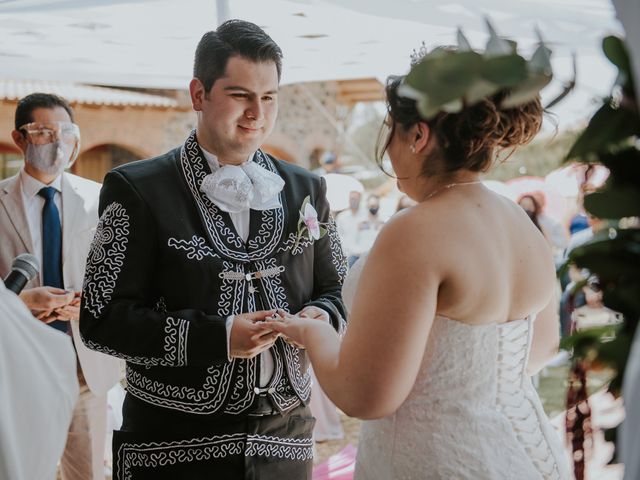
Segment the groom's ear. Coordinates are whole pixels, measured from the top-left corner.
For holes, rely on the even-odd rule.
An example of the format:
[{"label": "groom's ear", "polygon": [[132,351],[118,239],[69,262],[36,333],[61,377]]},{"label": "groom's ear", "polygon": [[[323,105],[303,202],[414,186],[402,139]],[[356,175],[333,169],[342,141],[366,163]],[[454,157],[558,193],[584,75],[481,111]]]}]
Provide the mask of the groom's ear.
[{"label": "groom's ear", "polygon": [[196,111],[202,111],[202,105],[205,99],[205,94],[206,94],[204,86],[201,81],[197,78],[193,78],[190,83],[189,90],[193,108]]},{"label": "groom's ear", "polygon": [[414,125],[412,135],[413,136],[412,141],[416,153],[424,152],[429,142],[430,137],[431,133],[429,125],[425,122],[419,122]]}]

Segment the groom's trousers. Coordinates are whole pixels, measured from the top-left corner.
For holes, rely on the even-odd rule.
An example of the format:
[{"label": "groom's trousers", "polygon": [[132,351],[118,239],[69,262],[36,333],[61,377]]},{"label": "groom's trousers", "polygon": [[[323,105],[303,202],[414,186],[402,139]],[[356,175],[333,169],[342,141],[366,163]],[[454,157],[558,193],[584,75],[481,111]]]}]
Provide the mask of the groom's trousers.
[{"label": "groom's trousers", "polygon": [[172,412],[153,406],[127,395],[123,408],[124,423],[121,430],[114,432],[113,447],[114,465],[113,480],[176,480],[180,479],[191,480],[276,480],[289,479],[300,480],[311,479],[313,452],[312,432],[315,421],[311,416],[308,407],[298,407],[284,415],[258,404],[252,414],[238,418],[225,417],[211,420],[199,415],[190,415],[179,412]]}]

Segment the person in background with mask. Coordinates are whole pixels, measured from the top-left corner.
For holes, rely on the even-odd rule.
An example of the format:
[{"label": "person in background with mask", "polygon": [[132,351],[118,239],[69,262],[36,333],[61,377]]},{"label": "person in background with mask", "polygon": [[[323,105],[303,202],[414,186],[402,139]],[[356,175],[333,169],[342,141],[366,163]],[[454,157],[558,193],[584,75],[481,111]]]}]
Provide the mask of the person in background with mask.
[{"label": "person in background with mask", "polygon": [[348,261],[349,267],[357,260],[358,256],[356,252],[357,246],[356,246],[358,227],[359,223],[367,216],[365,210],[361,208],[362,193],[356,190],[349,192],[349,208],[339,213],[336,217],[336,224],[339,235],[342,241],[344,251]]},{"label": "person in background with mask", "polygon": [[533,195],[528,194],[522,196],[518,201],[518,203],[526,213],[534,224],[543,234],[547,238],[548,238],[546,233],[540,223],[539,218],[541,214],[541,207],[539,203]]},{"label": "person in background with mask", "polygon": [[[384,225],[384,221],[380,217],[379,213],[380,205],[380,199],[378,195],[372,194],[367,201],[367,209],[366,216],[357,223],[357,228],[354,247],[354,255],[356,259],[370,250],[373,245],[378,234]],[[355,259],[351,264],[355,263]]]},{"label": "person in background with mask", "polygon": [[80,388],[61,461],[62,480],[92,480],[104,478],[104,458],[106,431],[107,391],[120,380],[119,360],[87,349],[80,338],[79,327],[80,292],[84,275],[85,263],[98,220],[97,214],[100,184],[63,172],[75,161],[79,150],[80,134],[78,126],[73,123],[73,112],[67,101],[58,96],[42,93],[35,93],[25,97],[18,102],[15,114],[15,129],[12,133],[12,139],[25,156],[25,164],[18,174],[0,182],[0,235],[2,239],[0,254],[0,275],[3,279],[10,272],[13,259],[19,254],[27,252],[36,256],[41,264],[40,275],[30,282],[20,297],[33,314],[53,328],[72,336],[78,360],[78,380]]},{"label": "person in background with mask", "polygon": [[564,252],[568,244],[568,232],[564,226],[544,213],[545,199],[544,194],[539,191],[535,191],[524,195],[519,198],[518,203],[525,211],[535,225],[540,230],[551,247],[554,254],[554,259],[558,267],[561,264]]}]

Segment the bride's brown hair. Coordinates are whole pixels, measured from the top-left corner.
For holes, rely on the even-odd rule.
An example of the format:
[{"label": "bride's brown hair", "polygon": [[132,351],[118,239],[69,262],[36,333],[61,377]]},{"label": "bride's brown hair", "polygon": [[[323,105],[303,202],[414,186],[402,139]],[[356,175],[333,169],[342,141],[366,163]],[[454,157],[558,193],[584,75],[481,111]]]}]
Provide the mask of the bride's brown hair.
[{"label": "bride's brown hair", "polygon": [[[532,101],[513,108],[501,108],[500,105],[509,92],[504,90],[473,105],[465,106],[458,113],[439,112],[433,119],[425,120],[419,114],[416,101],[399,95],[398,90],[404,77],[390,77],[386,87],[387,105],[390,131],[383,144],[376,152],[379,163],[396,131],[398,125],[406,132],[414,125],[420,122],[425,122],[437,139],[436,153],[439,158],[441,167],[448,173],[463,169],[479,172],[487,171],[491,167],[497,149],[512,148],[526,144],[532,140],[541,128],[543,111],[539,96]],[[433,174],[433,162],[425,162],[423,174]]]}]

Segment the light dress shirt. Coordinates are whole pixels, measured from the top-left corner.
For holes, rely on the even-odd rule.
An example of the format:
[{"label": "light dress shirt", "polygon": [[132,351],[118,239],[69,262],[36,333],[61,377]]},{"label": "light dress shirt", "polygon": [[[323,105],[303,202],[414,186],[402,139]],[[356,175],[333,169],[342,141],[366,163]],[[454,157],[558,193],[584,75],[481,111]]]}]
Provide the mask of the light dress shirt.
[{"label": "light dress shirt", "polygon": [[[274,373],[274,360],[270,350],[260,353],[260,367],[259,386],[264,387],[268,385]],[[250,220],[250,209],[246,209],[236,213],[229,213],[231,219],[236,231],[241,238],[246,242],[249,234]],[[217,157],[200,146],[204,156],[212,172],[217,171],[220,167]],[[226,323],[227,339],[227,347],[228,355],[230,355],[230,337],[233,324],[234,315],[230,315],[227,319]],[[253,157],[253,153],[248,160],[249,162]]]}]

